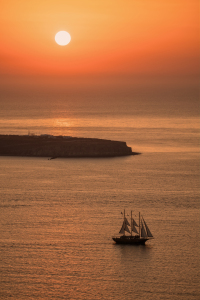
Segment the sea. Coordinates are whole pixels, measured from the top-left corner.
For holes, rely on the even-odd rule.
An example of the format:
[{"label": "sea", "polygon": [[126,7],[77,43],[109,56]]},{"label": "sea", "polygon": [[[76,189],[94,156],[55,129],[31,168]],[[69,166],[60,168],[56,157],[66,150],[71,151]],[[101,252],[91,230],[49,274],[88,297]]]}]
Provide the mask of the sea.
[{"label": "sea", "polygon": [[[197,90],[183,87],[168,89],[137,89],[119,91],[111,90],[75,91],[13,90],[1,92],[0,105],[0,134],[39,135],[43,134],[99,138],[123,141],[141,155],[110,158],[81,158],[55,159],[28,157],[0,157],[0,300],[40,300],[61,299],[78,300],[111,299],[115,300],[150,299],[196,300],[200,298],[199,277],[199,124],[199,98]],[[147,241],[145,246],[121,245],[115,244],[111,237],[118,234],[122,224],[124,208],[127,218],[130,222],[131,210],[136,223],[141,212],[155,239]]]}]

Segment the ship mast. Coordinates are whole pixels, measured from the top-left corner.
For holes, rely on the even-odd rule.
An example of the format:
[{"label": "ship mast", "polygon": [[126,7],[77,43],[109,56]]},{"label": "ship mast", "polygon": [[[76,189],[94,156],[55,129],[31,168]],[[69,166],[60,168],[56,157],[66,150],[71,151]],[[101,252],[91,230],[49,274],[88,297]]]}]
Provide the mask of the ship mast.
[{"label": "ship mast", "polygon": [[139,214],[139,239],[141,237],[140,234],[140,211]]},{"label": "ship mast", "polygon": [[131,237],[132,235],[132,222],[133,224],[132,219],[132,209],[131,212]]},{"label": "ship mast", "polygon": [[126,226],[125,219],[125,208],[124,211],[124,236],[125,234],[125,230]]}]

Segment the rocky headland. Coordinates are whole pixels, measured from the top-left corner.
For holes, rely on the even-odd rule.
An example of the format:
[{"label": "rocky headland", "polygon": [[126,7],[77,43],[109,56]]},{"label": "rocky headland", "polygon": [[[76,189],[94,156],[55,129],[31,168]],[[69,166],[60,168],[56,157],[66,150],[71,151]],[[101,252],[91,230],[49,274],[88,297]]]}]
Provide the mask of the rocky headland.
[{"label": "rocky headland", "polygon": [[56,158],[60,157],[65,158],[92,157],[114,157],[121,156],[136,155],[140,153],[132,152],[132,149],[126,145],[126,142],[108,140],[92,138],[82,138],[63,136],[41,135],[40,136],[34,135],[0,135],[0,156],[18,156],[41,157],[45,157]]}]

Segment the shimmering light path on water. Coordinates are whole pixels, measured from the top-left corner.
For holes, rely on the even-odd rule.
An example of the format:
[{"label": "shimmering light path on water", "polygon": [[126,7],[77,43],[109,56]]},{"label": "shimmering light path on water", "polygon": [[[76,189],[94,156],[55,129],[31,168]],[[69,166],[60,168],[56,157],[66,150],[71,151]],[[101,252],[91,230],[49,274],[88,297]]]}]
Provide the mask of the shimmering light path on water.
[{"label": "shimmering light path on water", "polygon": [[[83,300],[106,299],[120,300],[145,299],[199,300],[199,249],[198,245],[199,211],[199,106],[195,90],[147,90],[118,93],[65,93],[61,94],[32,92],[5,92],[0,103],[0,125],[2,134],[26,134],[30,133],[102,138],[123,141],[135,151],[142,152],[143,155],[109,159],[61,159],[49,160],[45,158],[0,157],[0,256],[1,280],[0,299],[23,300],[42,299],[40,300],[70,299]],[[140,211],[155,237],[144,246],[135,247],[115,245],[112,240],[112,236],[118,234],[122,221],[121,211],[125,208],[129,219],[131,208],[136,221]]]}]

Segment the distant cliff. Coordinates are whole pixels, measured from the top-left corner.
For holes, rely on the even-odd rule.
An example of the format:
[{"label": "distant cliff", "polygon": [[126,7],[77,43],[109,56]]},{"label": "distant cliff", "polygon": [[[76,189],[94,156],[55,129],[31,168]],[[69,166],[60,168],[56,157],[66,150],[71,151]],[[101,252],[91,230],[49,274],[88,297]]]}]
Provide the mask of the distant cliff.
[{"label": "distant cliff", "polygon": [[75,157],[106,157],[125,156],[138,154],[140,153],[132,152],[131,148],[126,145],[126,142],[115,141],[99,139],[87,138],[82,138],[59,136],[44,135],[38,136],[33,135],[33,136],[5,135],[0,135],[0,156],[20,156],[43,157],[49,157],[53,158],[60,157],[64,158]]}]

